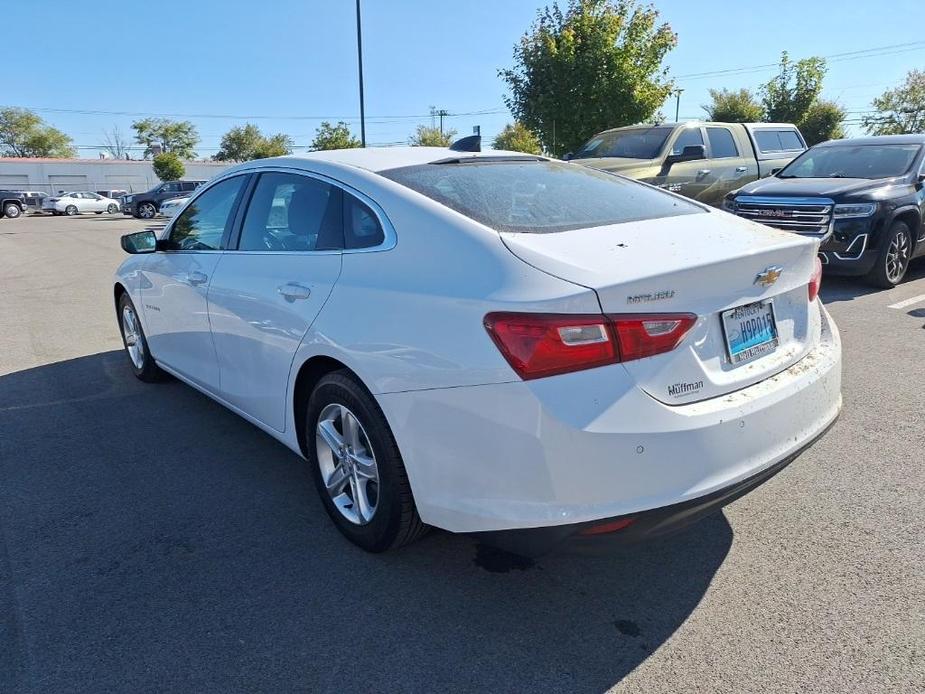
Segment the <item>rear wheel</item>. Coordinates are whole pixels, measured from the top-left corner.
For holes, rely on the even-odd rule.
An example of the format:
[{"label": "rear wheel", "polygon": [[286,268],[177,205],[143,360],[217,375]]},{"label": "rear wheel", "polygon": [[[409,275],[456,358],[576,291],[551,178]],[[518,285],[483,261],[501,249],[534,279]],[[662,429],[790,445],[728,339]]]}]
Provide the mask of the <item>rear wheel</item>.
[{"label": "rear wheel", "polygon": [[68,216],[73,216],[78,214],[78,209],[76,206],[72,205],[68,205],[65,210],[65,214]]},{"label": "rear wheel", "polygon": [[17,218],[22,215],[22,210],[17,204],[13,203],[9,203],[4,206],[4,215],[7,217],[12,219]]},{"label": "rear wheel", "polygon": [[119,301],[119,324],[125,350],[134,373],[141,381],[150,382],[163,380],[166,375],[156,364],[150,353],[144,333],[134,305],[127,293],[123,293]]},{"label": "rear wheel", "polygon": [[348,371],[338,371],[323,377],[310,396],[307,408],[304,445],[317,489],[328,514],[343,535],[355,544],[370,552],[380,552],[407,544],[421,537],[427,529],[418,516],[407,475],[399,451],[386,420],[374,399]]},{"label": "rear wheel", "polygon": [[892,224],[883,240],[877,259],[867,278],[869,282],[875,286],[886,288],[891,288],[900,283],[905,275],[911,258],[912,246],[912,237],[908,226],[905,222],[897,221]]}]

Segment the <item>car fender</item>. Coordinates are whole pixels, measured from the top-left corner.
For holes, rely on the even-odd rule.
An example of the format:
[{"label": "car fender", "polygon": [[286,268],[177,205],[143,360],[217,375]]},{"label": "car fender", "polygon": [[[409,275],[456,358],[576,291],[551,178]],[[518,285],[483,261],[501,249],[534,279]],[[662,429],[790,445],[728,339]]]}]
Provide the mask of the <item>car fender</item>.
[{"label": "car fender", "polygon": [[900,206],[893,210],[886,225],[883,226],[884,230],[889,228],[898,217],[912,213],[917,220],[915,226],[911,231],[913,232],[913,247],[917,244],[918,239],[922,237],[923,232],[922,227],[922,211],[918,205],[910,203]]}]

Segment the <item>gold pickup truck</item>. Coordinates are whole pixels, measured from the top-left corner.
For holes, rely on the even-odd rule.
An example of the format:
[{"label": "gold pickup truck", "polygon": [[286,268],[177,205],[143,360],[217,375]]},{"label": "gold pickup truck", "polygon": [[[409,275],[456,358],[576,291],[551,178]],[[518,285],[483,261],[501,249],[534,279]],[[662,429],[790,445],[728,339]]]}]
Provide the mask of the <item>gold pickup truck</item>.
[{"label": "gold pickup truck", "polygon": [[566,155],[566,159],[587,166],[616,173],[652,184],[718,207],[727,193],[749,182],[773,174],[806,149],[806,143],[798,128],[792,124],[689,122],[630,126],[608,130],[594,136],[575,153]]}]

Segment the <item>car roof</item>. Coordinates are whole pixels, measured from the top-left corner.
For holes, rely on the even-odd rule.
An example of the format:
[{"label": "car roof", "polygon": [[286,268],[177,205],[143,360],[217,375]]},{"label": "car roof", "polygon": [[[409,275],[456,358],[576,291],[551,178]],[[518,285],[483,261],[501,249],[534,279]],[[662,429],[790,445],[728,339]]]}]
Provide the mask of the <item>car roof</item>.
[{"label": "car roof", "polygon": [[909,135],[895,135],[873,136],[832,140],[822,143],[817,146],[822,147],[844,145],[881,145],[904,144],[925,144],[925,134],[913,134]]},{"label": "car roof", "polygon": [[491,158],[501,156],[526,156],[522,153],[499,150],[493,150],[482,152],[459,152],[448,148],[404,146],[402,147],[377,147],[316,151],[299,155],[260,160],[256,160],[250,164],[270,162],[300,166],[312,162],[322,162],[359,168],[374,172],[378,172],[401,167],[425,164],[447,159]]}]

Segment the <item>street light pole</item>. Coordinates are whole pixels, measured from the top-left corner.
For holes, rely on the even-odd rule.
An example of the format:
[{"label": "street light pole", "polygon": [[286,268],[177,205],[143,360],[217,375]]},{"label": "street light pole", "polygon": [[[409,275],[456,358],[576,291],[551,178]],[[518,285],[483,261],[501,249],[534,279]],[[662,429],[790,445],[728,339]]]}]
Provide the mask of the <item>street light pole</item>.
[{"label": "street light pole", "polygon": [[675,122],[678,122],[679,118],[679,110],[680,96],[684,89],[680,88],[675,89],[676,101],[676,113]]},{"label": "street light pole", "polygon": [[361,143],[362,147],[366,147],[365,126],[364,86],[363,79],[362,44],[361,21],[361,13],[360,0],[356,0],[357,47],[358,59],[359,89],[360,120],[361,136]]}]

